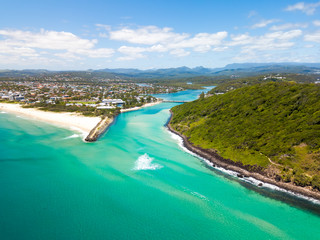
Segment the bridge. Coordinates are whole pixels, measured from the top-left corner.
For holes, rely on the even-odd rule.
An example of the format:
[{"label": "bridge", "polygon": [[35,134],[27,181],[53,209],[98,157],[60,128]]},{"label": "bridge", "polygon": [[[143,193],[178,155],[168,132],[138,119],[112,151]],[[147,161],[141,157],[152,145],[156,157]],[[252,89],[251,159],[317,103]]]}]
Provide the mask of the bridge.
[{"label": "bridge", "polygon": [[190,101],[176,100],[164,100],[161,102],[168,103],[183,103],[192,102]]}]

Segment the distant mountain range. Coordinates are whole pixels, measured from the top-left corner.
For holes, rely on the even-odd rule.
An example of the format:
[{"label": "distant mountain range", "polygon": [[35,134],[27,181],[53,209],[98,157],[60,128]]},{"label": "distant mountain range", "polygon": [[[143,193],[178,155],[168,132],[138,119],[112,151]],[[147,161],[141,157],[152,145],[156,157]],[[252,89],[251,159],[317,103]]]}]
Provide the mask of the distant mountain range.
[{"label": "distant mountain range", "polygon": [[80,71],[50,71],[41,69],[11,70],[0,70],[0,77],[17,77],[32,76],[53,74],[60,73],[90,73],[95,76],[96,75],[102,77],[137,78],[145,79],[154,78],[185,78],[199,76],[229,76],[236,75],[240,77],[272,73],[298,73],[307,74],[320,72],[320,63],[289,63],[235,63],[227,65],[222,68],[206,68],[201,66],[193,68],[185,67],[185,66],[176,68],[156,69],[142,70],[129,68],[107,69]]},{"label": "distant mountain range", "polygon": [[156,69],[143,70],[135,69],[103,69],[93,71],[95,72],[105,72],[110,73],[117,74],[122,77],[137,78],[182,78],[200,76],[228,76],[237,75],[241,77],[263,74],[274,73],[299,73],[303,74],[314,73],[318,73],[320,70],[320,63],[235,63],[233,64],[229,64],[222,68],[206,68],[201,66],[193,68],[189,68],[184,66],[176,68]]}]

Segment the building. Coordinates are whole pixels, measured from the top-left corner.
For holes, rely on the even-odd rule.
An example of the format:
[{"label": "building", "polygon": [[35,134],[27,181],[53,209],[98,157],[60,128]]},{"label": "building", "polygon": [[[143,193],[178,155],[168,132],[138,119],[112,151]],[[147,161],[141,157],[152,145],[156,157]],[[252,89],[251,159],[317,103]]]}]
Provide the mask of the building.
[{"label": "building", "polygon": [[125,103],[122,99],[104,99],[103,98],[102,103],[106,103],[104,104],[118,107],[122,108]]}]

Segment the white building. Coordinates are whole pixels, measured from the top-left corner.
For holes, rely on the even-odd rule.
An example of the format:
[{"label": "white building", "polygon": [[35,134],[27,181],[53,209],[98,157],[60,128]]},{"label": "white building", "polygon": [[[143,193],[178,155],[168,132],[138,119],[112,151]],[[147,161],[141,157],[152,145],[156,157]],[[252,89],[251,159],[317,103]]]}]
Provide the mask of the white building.
[{"label": "white building", "polygon": [[102,103],[106,103],[105,104],[110,106],[110,105],[118,107],[124,107],[122,106],[126,103],[121,99],[104,99],[103,98]]}]

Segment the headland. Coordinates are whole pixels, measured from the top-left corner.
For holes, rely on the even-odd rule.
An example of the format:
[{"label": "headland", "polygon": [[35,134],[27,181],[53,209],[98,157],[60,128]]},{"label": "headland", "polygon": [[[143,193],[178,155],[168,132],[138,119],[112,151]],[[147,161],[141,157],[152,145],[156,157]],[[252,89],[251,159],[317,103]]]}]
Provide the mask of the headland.
[{"label": "headland", "polygon": [[302,196],[320,201],[320,192],[314,190],[309,187],[303,187],[297,186],[291,183],[287,183],[280,180],[282,179],[275,179],[267,176],[261,171],[255,171],[247,169],[244,166],[229,159],[226,159],[217,154],[217,152],[208,150],[194,145],[188,140],[188,138],[179,132],[172,128],[170,124],[171,118],[172,120],[173,114],[171,110],[170,111],[171,115],[169,120],[167,124],[167,128],[173,133],[181,137],[183,141],[183,146],[188,149],[188,150],[205,159],[212,163],[214,167],[220,167],[226,170],[229,170],[237,173],[237,177],[242,178],[247,178],[251,177],[264,183],[267,183],[273,185],[290,192],[298,195],[302,195]]}]

